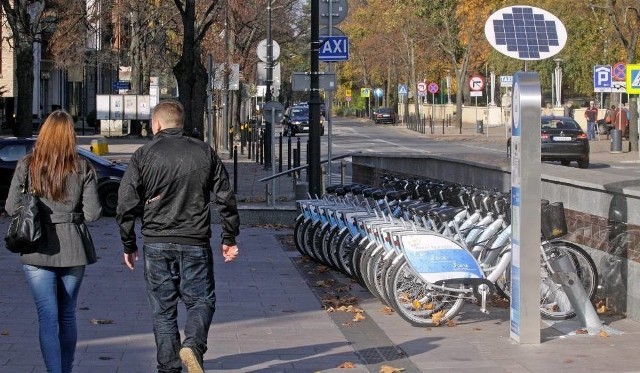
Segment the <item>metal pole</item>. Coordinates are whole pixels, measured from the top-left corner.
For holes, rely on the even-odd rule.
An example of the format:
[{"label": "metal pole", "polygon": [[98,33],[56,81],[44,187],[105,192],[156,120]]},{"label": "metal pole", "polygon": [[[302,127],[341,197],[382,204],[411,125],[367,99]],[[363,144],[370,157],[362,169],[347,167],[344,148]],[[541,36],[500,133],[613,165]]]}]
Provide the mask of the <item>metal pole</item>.
[{"label": "metal pole", "polygon": [[[272,179],[271,198],[271,205],[275,208],[276,188],[276,178]],[[270,167],[272,171],[272,175],[276,174],[275,165],[275,151],[269,151],[270,158],[270,162],[269,162],[272,167]],[[270,122],[273,123],[275,122],[276,111],[274,107],[271,108]],[[270,131],[270,143],[273,144],[275,143],[275,135],[274,131]]]},{"label": "metal pole", "polygon": [[311,47],[310,64],[311,68],[310,93],[309,103],[311,120],[309,134],[310,141],[309,154],[309,171],[308,175],[309,183],[309,194],[313,196],[322,195],[321,184],[320,153],[320,106],[321,102],[319,94],[319,0],[311,0]]},{"label": "metal pole", "polygon": [[[270,102],[272,99],[272,91],[271,93],[273,77],[273,51],[272,28],[272,0],[268,0],[267,7],[267,44],[266,79],[265,84],[266,82],[265,102]],[[272,148],[273,118],[266,123],[266,134],[264,146],[265,154],[265,158],[264,169],[267,170],[272,167]]]}]

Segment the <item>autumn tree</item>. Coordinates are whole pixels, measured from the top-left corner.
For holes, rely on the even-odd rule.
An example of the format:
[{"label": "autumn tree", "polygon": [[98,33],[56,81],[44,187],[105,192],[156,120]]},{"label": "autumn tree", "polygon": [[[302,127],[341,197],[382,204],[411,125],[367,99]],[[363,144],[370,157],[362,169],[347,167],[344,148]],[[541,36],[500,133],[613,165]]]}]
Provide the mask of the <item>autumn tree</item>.
[{"label": "autumn tree", "polygon": [[10,45],[15,51],[16,69],[17,98],[16,121],[13,130],[15,136],[31,136],[33,132],[32,124],[33,100],[33,89],[34,43],[42,43],[42,32],[46,27],[43,16],[45,1],[21,0],[0,0],[6,18],[11,30]]}]

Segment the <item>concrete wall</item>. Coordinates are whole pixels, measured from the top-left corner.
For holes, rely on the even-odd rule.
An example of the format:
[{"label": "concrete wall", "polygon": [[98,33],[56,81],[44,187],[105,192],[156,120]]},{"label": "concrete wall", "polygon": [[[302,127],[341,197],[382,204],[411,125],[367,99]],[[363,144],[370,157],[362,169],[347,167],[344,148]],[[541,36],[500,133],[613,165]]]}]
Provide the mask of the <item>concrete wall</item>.
[{"label": "concrete wall", "polygon": [[[565,238],[582,246],[591,254],[599,270],[601,288],[597,294],[598,299],[606,302],[609,309],[625,314],[632,319],[640,321],[640,287],[632,285],[640,279],[640,214],[632,213],[640,210],[640,181],[631,175],[626,181],[600,174],[596,177],[589,173],[568,174],[573,170],[542,163],[541,167],[542,175],[542,198],[552,201],[562,201],[565,207],[569,234]],[[465,157],[446,156],[397,156],[369,154],[353,156],[352,181],[379,186],[382,174],[391,174],[430,178],[470,185],[492,188],[502,191],[510,191],[510,168],[508,159],[475,154]]]}]

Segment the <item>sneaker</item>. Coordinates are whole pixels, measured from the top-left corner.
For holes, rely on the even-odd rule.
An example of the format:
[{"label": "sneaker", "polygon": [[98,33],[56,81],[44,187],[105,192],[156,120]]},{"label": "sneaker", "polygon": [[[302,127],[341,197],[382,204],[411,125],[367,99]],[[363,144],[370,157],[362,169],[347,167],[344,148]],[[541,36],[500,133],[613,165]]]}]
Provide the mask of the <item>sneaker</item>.
[{"label": "sneaker", "polygon": [[186,366],[188,373],[204,373],[204,369],[201,361],[198,357],[195,351],[190,347],[182,347],[179,352],[179,354],[183,364]]}]

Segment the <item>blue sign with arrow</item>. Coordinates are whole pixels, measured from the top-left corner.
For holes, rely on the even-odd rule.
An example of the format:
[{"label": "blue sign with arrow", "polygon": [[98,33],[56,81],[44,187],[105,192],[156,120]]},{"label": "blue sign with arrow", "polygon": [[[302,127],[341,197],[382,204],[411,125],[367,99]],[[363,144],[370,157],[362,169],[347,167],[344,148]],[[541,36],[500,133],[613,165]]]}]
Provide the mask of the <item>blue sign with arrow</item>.
[{"label": "blue sign with arrow", "polygon": [[347,36],[320,36],[319,59],[320,61],[331,62],[347,61],[349,58],[349,42]]}]

